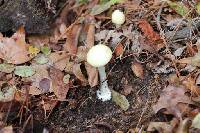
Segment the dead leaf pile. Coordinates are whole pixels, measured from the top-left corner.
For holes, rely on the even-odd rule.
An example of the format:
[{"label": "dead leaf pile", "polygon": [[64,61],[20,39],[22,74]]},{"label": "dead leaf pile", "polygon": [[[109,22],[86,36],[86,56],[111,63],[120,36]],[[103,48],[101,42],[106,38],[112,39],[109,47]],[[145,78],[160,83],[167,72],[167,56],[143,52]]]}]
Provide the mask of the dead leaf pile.
[{"label": "dead leaf pile", "polygon": [[182,114],[184,110],[183,110],[180,108],[179,108],[178,104],[183,103],[187,105],[188,104],[193,104],[193,103],[190,98],[186,95],[184,94],[188,91],[185,88],[173,86],[170,85],[163,89],[163,90],[160,95],[160,97],[158,101],[153,107],[154,112],[156,113],[162,109],[166,109],[165,113],[170,114],[172,114],[179,118],[183,117],[182,116]]},{"label": "dead leaf pile", "polygon": [[5,60],[9,63],[16,64],[21,64],[31,60],[33,58],[30,54],[28,50],[28,48],[30,45],[31,44],[27,44],[25,40],[25,32],[23,27],[20,27],[18,31],[11,37],[10,38],[6,37],[0,37],[0,58]]}]

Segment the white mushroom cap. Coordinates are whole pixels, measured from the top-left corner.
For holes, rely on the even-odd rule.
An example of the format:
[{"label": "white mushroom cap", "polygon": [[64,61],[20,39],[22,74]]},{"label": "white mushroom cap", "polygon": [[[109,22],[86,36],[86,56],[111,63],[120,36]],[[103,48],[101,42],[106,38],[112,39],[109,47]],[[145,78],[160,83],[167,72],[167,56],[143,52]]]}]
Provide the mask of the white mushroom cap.
[{"label": "white mushroom cap", "polygon": [[115,10],[112,14],[112,23],[116,24],[117,25],[122,25],[125,21],[125,16],[123,12],[119,10]]},{"label": "white mushroom cap", "polygon": [[91,65],[95,67],[99,67],[104,66],[110,61],[112,57],[112,53],[111,49],[107,46],[102,44],[99,44],[94,46],[88,51],[87,56],[87,62]]}]

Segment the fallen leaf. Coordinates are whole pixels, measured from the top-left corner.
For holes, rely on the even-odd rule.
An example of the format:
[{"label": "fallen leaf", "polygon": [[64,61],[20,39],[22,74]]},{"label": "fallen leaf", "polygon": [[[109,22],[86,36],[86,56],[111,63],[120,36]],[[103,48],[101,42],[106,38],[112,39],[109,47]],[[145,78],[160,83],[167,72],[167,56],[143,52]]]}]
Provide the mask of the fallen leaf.
[{"label": "fallen leaf", "polygon": [[15,93],[16,89],[16,87],[14,86],[7,86],[5,87],[0,89],[0,102],[8,102],[13,100],[14,98]]},{"label": "fallen leaf", "polygon": [[189,64],[193,65],[194,66],[198,66],[199,68],[200,64],[200,53],[197,53],[195,56],[186,58],[183,58],[177,61],[178,63]]},{"label": "fallen leaf", "polygon": [[170,125],[170,123],[164,122],[150,122],[149,126],[148,124],[147,132],[157,132],[155,131],[162,133],[172,133],[173,131],[173,126]]},{"label": "fallen leaf", "polygon": [[48,100],[50,99],[46,100],[42,103],[40,104],[42,104],[45,111],[52,111],[54,109],[58,102],[57,100]]},{"label": "fallen leaf", "polygon": [[182,83],[185,87],[185,88],[190,90],[193,95],[199,95],[200,93],[200,87],[196,85],[195,80],[195,79],[190,76],[186,78],[182,81]]},{"label": "fallen leaf", "polygon": [[29,94],[36,95],[42,94],[45,93],[50,92],[51,88],[51,83],[52,85],[51,81],[52,83],[50,76],[49,78],[49,74],[47,70],[48,69],[48,65],[44,65],[32,64],[32,66],[35,70],[35,74],[32,76],[25,79],[33,83],[31,85],[29,88]]},{"label": "fallen leaf", "polygon": [[86,61],[87,55],[88,50],[86,46],[79,46],[77,51],[76,56],[78,58],[75,59],[77,63],[78,62]]},{"label": "fallen leaf", "polygon": [[51,49],[47,46],[43,46],[42,48],[41,46],[41,52],[45,55],[49,55],[51,53]]},{"label": "fallen leaf", "polygon": [[200,113],[198,113],[194,118],[192,122],[191,128],[192,127],[200,129]]},{"label": "fallen leaf", "polygon": [[121,56],[123,54],[124,50],[124,48],[122,44],[121,43],[117,44],[117,46],[115,48],[114,52],[117,57]]},{"label": "fallen leaf", "polygon": [[64,70],[66,66],[69,61],[70,57],[69,56],[66,52],[62,51],[57,51],[59,52],[54,52],[52,53],[48,56],[50,60],[54,67],[62,71]]},{"label": "fallen leaf", "polygon": [[133,64],[132,62],[131,68],[134,74],[138,77],[142,79],[144,79],[144,70],[143,66],[139,63],[138,62],[134,62]]},{"label": "fallen leaf", "polygon": [[65,72],[70,73],[68,74],[73,74],[73,66],[75,63],[71,61],[72,62],[68,62],[65,68]]},{"label": "fallen leaf", "polygon": [[196,11],[199,15],[200,13],[200,2],[197,2],[196,7]]},{"label": "fallen leaf", "polygon": [[126,111],[129,107],[130,106],[129,102],[124,95],[121,94],[113,90],[112,91],[112,101],[114,101],[117,105],[121,107],[122,110]]},{"label": "fallen leaf", "polygon": [[35,74],[35,71],[32,66],[16,66],[15,71],[14,70],[15,75],[23,77],[29,77]]},{"label": "fallen leaf", "polygon": [[138,25],[139,27],[147,38],[152,41],[155,42],[156,41],[160,41],[161,39],[160,35],[154,31],[154,30],[150,24],[149,25],[148,21],[144,20],[140,20],[138,23],[140,24]]},{"label": "fallen leaf", "polygon": [[0,70],[1,72],[10,73],[14,71],[15,67],[15,66],[11,64],[3,63],[4,64],[0,64]]},{"label": "fallen leaf", "polygon": [[167,2],[170,7],[170,8],[174,9],[177,13],[183,17],[187,15],[189,11],[189,8],[185,6],[183,2],[175,2],[167,1]]},{"label": "fallen leaf", "polygon": [[87,33],[86,43],[86,47],[89,49],[94,46],[95,36],[94,37],[95,33],[95,23],[94,25],[95,21],[95,20],[93,16],[89,16],[87,19],[89,20],[87,21],[90,21],[89,27]]},{"label": "fallen leaf", "polygon": [[80,25],[76,24],[78,25],[74,25],[67,33],[66,31],[66,35],[67,39],[66,42],[63,47],[65,48],[63,49],[69,52],[69,53],[74,55],[75,53],[76,55],[77,49],[79,36],[81,32],[82,28],[82,25],[78,24]]},{"label": "fallen leaf", "polygon": [[102,13],[107,10],[113,5],[117,3],[123,2],[123,0],[111,0],[103,4],[97,5],[95,5],[92,9],[91,13],[90,14],[94,16]]},{"label": "fallen leaf", "polygon": [[179,125],[176,131],[176,133],[189,133],[189,129],[191,124],[190,123],[190,119],[188,118],[185,119],[180,121]]},{"label": "fallen leaf", "polygon": [[37,54],[39,55],[35,57],[34,60],[35,60],[37,64],[42,64],[40,65],[45,64],[49,62],[49,58],[42,54]]},{"label": "fallen leaf", "polygon": [[24,30],[23,28],[19,28],[19,29],[11,38],[3,37],[5,38],[0,38],[0,58],[5,60],[9,63],[16,64],[21,64],[26,62],[32,59],[32,57],[28,55],[30,54],[28,50],[29,43],[28,45],[25,41],[25,35]]},{"label": "fallen leaf", "polygon": [[188,91],[186,89],[181,87],[176,87],[170,85],[163,89],[163,90],[160,95],[160,97],[158,101],[153,107],[154,112],[156,113],[160,110],[164,108],[167,110],[167,113],[173,114],[179,118],[181,118],[181,113],[182,113],[180,109],[180,108],[177,107],[178,103],[182,103],[191,104],[193,103],[190,98],[191,97],[189,97],[184,94]]},{"label": "fallen leaf", "polygon": [[73,72],[76,77],[81,81],[84,83],[82,84],[88,83],[87,79],[85,77],[82,72],[80,66],[81,66],[80,62],[79,64],[74,64],[73,67]]},{"label": "fallen leaf", "polygon": [[1,127],[0,132],[3,133],[14,133],[13,128],[12,126],[7,126],[2,128]]},{"label": "fallen leaf", "polygon": [[33,56],[33,57],[37,55],[40,51],[37,47],[31,46],[30,47],[29,45],[28,50],[31,56]]},{"label": "fallen leaf", "polygon": [[97,68],[96,68],[92,66],[86,62],[85,61],[85,66],[88,76],[88,81],[90,86],[93,87],[97,85],[98,85],[98,72]]},{"label": "fallen leaf", "polygon": [[69,88],[69,84],[65,84],[63,81],[64,74],[61,70],[51,67],[50,66],[49,73],[50,77],[52,80],[52,90],[50,91],[55,92],[53,93],[57,96],[58,100],[62,101],[66,100],[66,96],[68,92]]}]

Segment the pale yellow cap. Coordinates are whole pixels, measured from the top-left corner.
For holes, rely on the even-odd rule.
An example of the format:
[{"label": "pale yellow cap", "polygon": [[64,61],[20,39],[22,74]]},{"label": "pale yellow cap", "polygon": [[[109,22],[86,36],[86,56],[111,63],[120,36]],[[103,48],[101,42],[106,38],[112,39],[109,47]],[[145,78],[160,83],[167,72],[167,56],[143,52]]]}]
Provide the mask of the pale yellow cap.
[{"label": "pale yellow cap", "polygon": [[119,10],[115,10],[112,14],[112,23],[116,24],[117,25],[122,25],[125,21],[125,16],[123,12]]},{"label": "pale yellow cap", "polygon": [[110,61],[112,57],[112,53],[111,49],[107,46],[102,44],[99,44],[94,46],[88,51],[87,56],[87,62],[91,65],[95,67],[99,67],[104,66]]}]

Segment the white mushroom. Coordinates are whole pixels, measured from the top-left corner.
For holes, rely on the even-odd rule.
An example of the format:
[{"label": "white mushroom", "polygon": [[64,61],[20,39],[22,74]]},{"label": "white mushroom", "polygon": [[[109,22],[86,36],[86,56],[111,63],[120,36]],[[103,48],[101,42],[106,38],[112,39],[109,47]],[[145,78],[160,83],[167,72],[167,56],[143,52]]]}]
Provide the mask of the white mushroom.
[{"label": "white mushroom", "polygon": [[107,101],[111,99],[111,91],[108,86],[106,79],[105,65],[109,62],[112,57],[112,53],[111,49],[107,46],[102,44],[99,44],[94,46],[88,51],[87,56],[87,62],[94,67],[97,67],[99,72],[100,82],[100,88],[97,92],[97,97],[103,101]]},{"label": "white mushroom", "polygon": [[112,23],[113,23],[117,26],[115,27],[120,27],[125,21],[125,16],[123,12],[119,10],[115,10],[112,14]]}]

